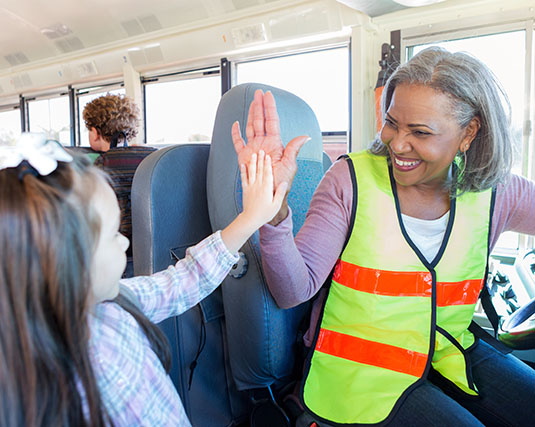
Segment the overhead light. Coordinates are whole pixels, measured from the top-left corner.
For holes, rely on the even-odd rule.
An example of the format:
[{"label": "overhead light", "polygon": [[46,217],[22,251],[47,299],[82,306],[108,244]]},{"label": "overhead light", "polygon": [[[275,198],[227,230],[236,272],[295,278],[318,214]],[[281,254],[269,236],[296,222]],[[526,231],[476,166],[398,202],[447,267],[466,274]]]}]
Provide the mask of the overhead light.
[{"label": "overhead light", "polygon": [[407,7],[417,7],[429,5],[442,2],[446,0],[393,0],[394,2]]}]

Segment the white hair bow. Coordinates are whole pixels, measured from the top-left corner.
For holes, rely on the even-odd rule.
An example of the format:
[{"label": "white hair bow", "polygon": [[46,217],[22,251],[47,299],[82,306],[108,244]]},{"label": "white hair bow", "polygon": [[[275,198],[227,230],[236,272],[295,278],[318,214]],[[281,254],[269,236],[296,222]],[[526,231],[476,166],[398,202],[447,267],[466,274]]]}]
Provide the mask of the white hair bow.
[{"label": "white hair bow", "polygon": [[37,133],[23,133],[15,146],[0,146],[0,170],[7,168],[13,168],[19,166],[23,161],[27,161],[42,177],[48,175],[56,169],[58,161],[69,162],[73,160],[72,156],[65,150],[61,144],[56,141],[47,139],[45,134]]}]

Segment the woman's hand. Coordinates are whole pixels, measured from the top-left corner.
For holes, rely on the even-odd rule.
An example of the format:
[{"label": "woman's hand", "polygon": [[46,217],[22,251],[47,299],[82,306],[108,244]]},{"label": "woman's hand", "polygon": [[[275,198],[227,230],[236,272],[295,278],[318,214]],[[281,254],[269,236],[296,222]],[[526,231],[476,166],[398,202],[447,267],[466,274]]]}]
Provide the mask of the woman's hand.
[{"label": "woman's hand", "polygon": [[[242,137],[238,121],[234,123],[232,129],[232,137],[239,164],[248,164],[252,155],[262,150],[271,157],[275,189],[283,182],[288,182],[288,192],[297,170],[296,156],[304,143],[311,138],[305,135],[294,138],[284,148],[280,135],[280,122],[277,111],[275,100],[271,92],[263,93],[260,89],[255,92],[254,98],[249,110],[246,129],[247,146]],[[272,223],[276,224],[287,216],[287,203],[285,197],[280,211],[275,217]]]}]

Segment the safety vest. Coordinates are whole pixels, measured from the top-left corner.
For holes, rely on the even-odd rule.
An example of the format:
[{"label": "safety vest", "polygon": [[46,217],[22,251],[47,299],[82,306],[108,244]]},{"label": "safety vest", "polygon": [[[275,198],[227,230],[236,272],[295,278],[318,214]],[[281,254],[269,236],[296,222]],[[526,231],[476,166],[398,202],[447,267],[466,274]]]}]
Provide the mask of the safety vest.
[{"label": "safety vest", "polygon": [[305,406],[316,418],[335,424],[375,424],[390,421],[406,396],[425,379],[431,367],[468,395],[477,395],[467,360],[467,351],[475,342],[475,338],[467,329],[472,320],[476,303],[486,275],[489,233],[495,192],[466,193],[451,201],[449,220],[440,250],[432,262],[428,262],[410,239],[403,224],[393,175],[385,157],[362,152],[349,155],[348,162],[354,186],[353,218],[348,241],[334,268],[332,280],[315,339],[313,350],[309,357],[301,396]]}]

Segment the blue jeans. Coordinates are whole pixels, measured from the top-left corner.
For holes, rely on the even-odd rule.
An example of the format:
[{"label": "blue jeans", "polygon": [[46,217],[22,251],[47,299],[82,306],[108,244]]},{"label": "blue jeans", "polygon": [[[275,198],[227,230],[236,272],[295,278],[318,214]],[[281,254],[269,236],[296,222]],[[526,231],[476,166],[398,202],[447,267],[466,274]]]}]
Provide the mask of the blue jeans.
[{"label": "blue jeans", "polygon": [[[535,370],[510,354],[503,354],[480,339],[478,343],[470,352],[469,356],[474,382],[480,394],[479,398],[470,398],[432,376],[408,395],[388,426],[419,427],[439,426],[443,427],[482,426],[513,426],[524,427],[535,426]],[[308,427],[316,420],[305,412],[297,421],[296,427]],[[319,427],[326,427],[329,425],[322,422],[315,422]]]},{"label": "blue jeans", "polygon": [[480,393],[480,398],[468,398],[453,390],[441,388],[429,381],[414,390],[407,398],[392,421],[391,426],[514,426],[535,426],[535,370],[531,368],[510,354],[504,355],[481,340],[469,354],[474,382]]}]

